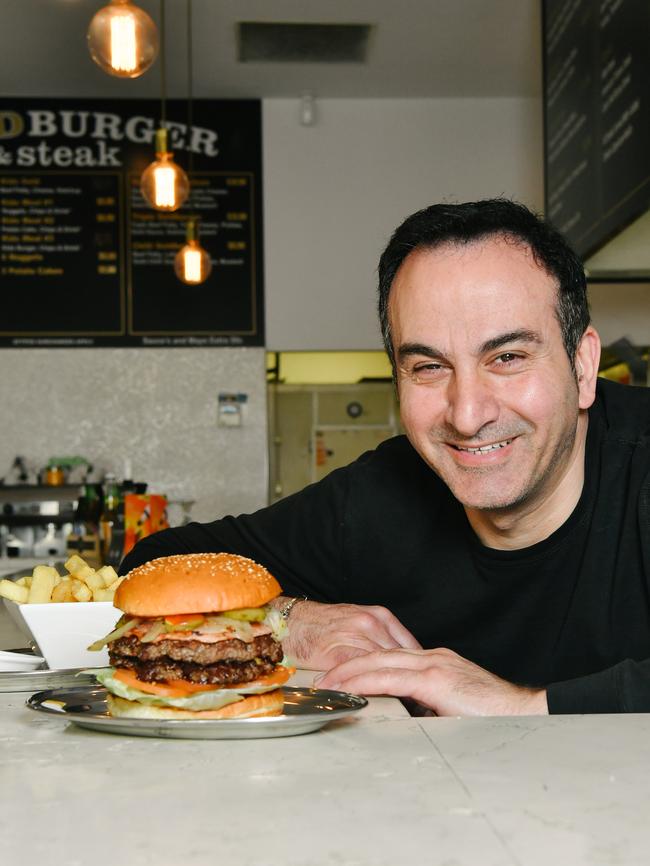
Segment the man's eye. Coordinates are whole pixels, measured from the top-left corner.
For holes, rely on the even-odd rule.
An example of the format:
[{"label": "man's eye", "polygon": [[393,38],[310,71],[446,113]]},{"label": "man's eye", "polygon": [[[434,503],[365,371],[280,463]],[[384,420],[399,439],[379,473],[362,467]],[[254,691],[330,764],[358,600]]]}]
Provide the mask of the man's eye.
[{"label": "man's eye", "polygon": [[429,362],[427,363],[414,366],[410,372],[410,377],[417,382],[421,382],[432,381],[440,377],[445,368],[440,364],[433,362]]},{"label": "man's eye", "polygon": [[511,352],[506,352],[501,354],[495,359],[498,365],[505,366],[511,366],[516,363],[522,360],[521,356],[515,353]]}]

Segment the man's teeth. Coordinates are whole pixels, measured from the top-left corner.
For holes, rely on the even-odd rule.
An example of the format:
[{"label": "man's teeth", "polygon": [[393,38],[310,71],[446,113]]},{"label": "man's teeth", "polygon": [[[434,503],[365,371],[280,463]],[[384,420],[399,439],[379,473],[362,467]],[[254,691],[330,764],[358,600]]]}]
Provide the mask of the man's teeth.
[{"label": "man's teeth", "polygon": [[501,442],[489,445],[477,447],[462,447],[457,445],[455,446],[457,450],[473,453],[485,453],[502,448],[508,445],[513,440],[505,440]]}]

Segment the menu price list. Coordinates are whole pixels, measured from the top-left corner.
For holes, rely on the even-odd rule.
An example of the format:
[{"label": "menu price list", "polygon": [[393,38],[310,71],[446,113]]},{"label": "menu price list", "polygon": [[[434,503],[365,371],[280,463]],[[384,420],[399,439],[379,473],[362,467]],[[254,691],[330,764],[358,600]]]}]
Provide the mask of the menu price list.
[{"label": "menu price list", "polygon": [[[254,250],[253,175],[248,173],[198,172],[192,175],[191,208],[169,213],[154,211],[146,205],[139,190],[137,176],[131,176],[130,227],[129,330],[134,334],[154,336],[193,334],[198,338],[209,333],[215,338],[205,344],[220,344],[219,335],[230,334],[228,344],[237,344],[237,334],[248,335],[255,333],[256,269]],[[205,282],[196,286],[189,286],[179,281],[173,270],[174,258],[184,243],[189,215],[199,216],[200,242],[211,258],[212,272]]]},{"label": "menu price list", "polygon": [[7,172],[0,174],[0,279],[3,307],[1,334],[6,337],[49,335],[53,337],[80,334],[86,335],[120,333],[123,329],[123,316],[120,241],[120,177],[116,172],[96,175],[57,172],[24,174]]},{"label": "menu price list", "polygon": [[646,154],[650,147],[650,73],[645,59],[650,32],[650,4],[645,0],[567,0],[545,0],[545,21],[546,211],[548,216],[569,239],[580,254],[586,257],[625,224],[645,210],[650,202],[650,171]]}]

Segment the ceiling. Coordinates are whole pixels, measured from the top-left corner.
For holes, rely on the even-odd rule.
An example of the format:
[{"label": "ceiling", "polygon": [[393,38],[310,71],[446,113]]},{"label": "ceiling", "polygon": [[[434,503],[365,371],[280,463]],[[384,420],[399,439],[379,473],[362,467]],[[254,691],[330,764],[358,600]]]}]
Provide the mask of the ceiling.
[{"label": "ceiling", "polygon": [[[294,98],[308,91],[319,98],[433,98],[538,97],[541,92],[541,0],[192,0],[193,34],[193,92],[196,97],[225,98]],[[160,61],[138,80],[120,80],[105,75],[90,59],[84,39],[90,19],[108,0],[0,0],[0,96],[157,97],[161,92]],[[366,63],[261,62],[242,63],[237,60],[237,22],[363,23],[372,25]],[[167,96],[185,98],[188,91],[186,21],[186,0],[165,0]],[[159,23],[161,0],[136,0]]]}]

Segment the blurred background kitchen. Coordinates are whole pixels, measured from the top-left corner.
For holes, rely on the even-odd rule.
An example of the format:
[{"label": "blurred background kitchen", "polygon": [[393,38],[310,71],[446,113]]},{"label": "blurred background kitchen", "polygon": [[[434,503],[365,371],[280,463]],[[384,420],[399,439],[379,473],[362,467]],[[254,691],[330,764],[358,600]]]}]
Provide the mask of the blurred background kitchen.
[{"label": "blurred background kitchen", "polygon": [[[139,77],[115,77],[92,61],[86,35],[91,19],[106,3],[93,0],[3,0],[0,4],[0,176],[3,180],[0,383],[0,568],[6,571],[79,551],[85,559],[116,562],[137,536],[164,526],[254,510],[324,476],[399,430],[398,414],[375,313],[375,268],[390,233],[409,213],[436,201],[461,201],[504,195],[548,214],[572,237],[588,268],[593,318],[605,345],[603,375],[646,384],[650,317],[650,73],[641,58],[650,34],[650,6],[643,0],[368,0],[137,0],[163,36],[156,61]],[[156,265],[171,276],[160,280],[128,232],[147,204],[135,199],[112,254],[89,276],[51,278],[47,304],[40,302],[45,278],[9,267],[7,258],[28,218],[15,207],[22,177],[48,177],[41,164],[16,163],[24,117],[31,111],[78,111],[91,118],[95,99],[100,107],[139,99],[160,118],[201,119],[201,127],[216,129],[230,162],[221,166],[179,146],[176,159],[197,186],[214,172],[255,183],[247,239],[227,248],[245,250],[240,260],[221,258],[217,246],[243,223],[232,212],[212,225],[204,215],[202,243],[212,261],[212,273],[199,287],[173,280],[172,259],[185,241],[185,222]],[[136,327],[139,278],[154,309],[158,284],[162,301],[186,309],[205,297],[215,320],[171,329]],[[232,267],[249,261],[251,278],[249,327],[228,324]],[[82,324],[101,308],[102,277],[112,273],[124,313],[112,336]],[[246,143],[254,168],[236,164],[239,129],[220,100],[243,102],[261,124]],[[51,167],[62,176],[69,159],[63,152]],[[40,114],[41,141],[56,137]],[[154,153],[153,131],[140,150]]]}]

